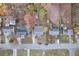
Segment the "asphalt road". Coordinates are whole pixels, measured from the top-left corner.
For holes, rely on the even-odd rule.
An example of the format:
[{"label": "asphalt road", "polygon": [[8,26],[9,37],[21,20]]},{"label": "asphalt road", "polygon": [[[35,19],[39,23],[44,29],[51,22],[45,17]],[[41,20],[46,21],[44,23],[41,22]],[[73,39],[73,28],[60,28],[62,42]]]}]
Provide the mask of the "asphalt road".
[{"label": "asphalt road", "polygon": [[51,44],[47,45],[41,44],[43,45],[35,44],[15,44],[17,45],[9,44],[0,44],[0,48],[5,49],[26,49],[24,48],[29,49],[44,49],[42,50],[47,49],[72,49],[79,48],[79,44],[66,44],[62,43],[64,44]]}]

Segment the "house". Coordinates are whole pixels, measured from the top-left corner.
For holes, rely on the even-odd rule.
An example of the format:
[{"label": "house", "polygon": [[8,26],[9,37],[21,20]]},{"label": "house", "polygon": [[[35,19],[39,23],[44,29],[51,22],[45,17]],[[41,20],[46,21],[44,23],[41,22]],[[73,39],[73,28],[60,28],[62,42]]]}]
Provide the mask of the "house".
[{"label": "house", "polygon": [[10,22],[10,25],[16,25],[16,18],[11,18],[9,22]]},{"label": "house", "polygon": [[10,27],[6,26],[2,28],[2,33],[3,31],[4,36],[7,36],[11,35],[11,31]]},{"label": "house", "polygon": [[68,30],[64,30],[63,33],[63,34],[71,36],[72,34],[73,36],[73,29],[66,29]]},{"label": "house", "polygon": [[28,34],[26,28],[22,27],[17,27],[16,30],[16,38],[20,37],[22,39],[23,38]]},{"label": "house", "polygon": [[9,26],[9,20],[5,18],[3,20],[3,25],[5,26]]},{"label": "house", "polygon": [[22,29],[16,29],[16,37],[18,44],[21,44],[21,39],[24,39],[27,34],[27,31],[21,28]]},{"label": "house", "polygon": [[34,34],[39,36],[43,34],[42,28],[44,27],[40,26],[35,26],[34,29],[33,34],[34,32]]},{"label": "house", "polygon": [[11,16],[7,16],[3,18],[4,20],[3,19],[4,26],[15,25],[16,25],[16,18],[14,18]]},{"label": "house", "polygon": [[53,36],[55,36],[59,35],[59,28],[54,28],[51,30],[49,30],[49,34]]},{"label": "house", "polygon": [[10,29],[11,29],[12,33],[15,33],[15,29],[14,25],[9,25]]},{"label": "house", "polygon": [[37,38],[35,37],[38,37],[42,35],[43,35],[42,26],[35,26],[33,31],[32,32],[32,39],[33,43],[37,43]]}]

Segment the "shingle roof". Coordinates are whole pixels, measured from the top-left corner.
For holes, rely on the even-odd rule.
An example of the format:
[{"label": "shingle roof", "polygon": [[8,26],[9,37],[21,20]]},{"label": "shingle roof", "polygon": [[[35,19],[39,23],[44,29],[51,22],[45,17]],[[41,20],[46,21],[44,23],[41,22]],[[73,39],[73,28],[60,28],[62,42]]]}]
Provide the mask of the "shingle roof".
[{"label": "shingle roof", "polygon": [[16,24],[16,20],[15,19],[11,19],[10,21],[10,25],[15,25]]},{"label": "shingle roof", "polygon": [[24,36],[28,34],[26,28],[22,27],[18,27],[16,30],[16,35],[24,35]]},{"label": "shingle roof", "polygon": [[50,33],[48,34],[54,35],[58,35],[59,33],[59,29],[58,28],[54,28],[48,32]]},{"label": "shingle roof", "polygon": [[10,35],[11,33],[11,28],[7,26],[5,27],[3,27],[2,30],[4,35]]}]

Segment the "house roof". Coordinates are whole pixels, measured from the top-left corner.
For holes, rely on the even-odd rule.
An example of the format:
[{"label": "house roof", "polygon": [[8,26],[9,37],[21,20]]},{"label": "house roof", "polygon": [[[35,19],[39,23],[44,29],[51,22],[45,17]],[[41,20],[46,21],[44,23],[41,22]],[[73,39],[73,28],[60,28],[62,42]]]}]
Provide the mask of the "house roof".
[{"label": "house roof", "polygon": [[15,18],[11,16],[6,16],[5,19],[6,25],[8,23],[10,25],[16,25],[16,18]]},{"label": "house roof", "polygon": [[7,36],[11,34],[11,30],[10,27],[7,26],[2,28],[3,34]]},{"label": "house roof", "polygon": [[1,28],[7,30],[11,28],[8,26],[4,26],[5,27]]},{"label": "house roof", "polygon": [[43,34],[42,27],[43,26],[35,26],[34,30],[32,34],[34,35],[38,35],[39,36]]},{"label": "house roof", "polygon": [[38,32],[42,31],[42,26],[35,26],[34,28],[34,32]]},{"label": "house roof", "polygon": [[68,29],[68,35],[73,35],[73,29]]},{"label": "house roof", "polygon": [[[58,35],[59,33],[59,29],[58,28],[54,28],[50,31],[48,32],[52,35]],[[67,29],[69,30],[65,30],[62,32],[66,35],[73,35],[73,33],[72,29]]]},{"label": "house roof", "polygon": [[24,36],[28,34],[27,33],[25,30],[16,30],[16,36],[22,36],[20,35]]},{"label": "house roof", "polygon": [[12,19],[10,19],[10,25],[16,25],[16,19],[14,18]]},{"label": "house roof", "polygon": [[58,28],[54,28],[51,30],[49,30],[49,34],[54,35],[59,35],[59,29]]},{"label": "house roof", "polygon": [[17,27],[16,31],[16,35],[24,35],[24,36],[28,34],[26,28],[22,27]]},{"label": "house roof", "polygon": [[27,30],[25,26],[17,26],[16,29],[25,30]]},{"label": "house roof", "polygon": [[5,26],[1,29],[10,30],[15,26],[9,25],[11,26]]}]

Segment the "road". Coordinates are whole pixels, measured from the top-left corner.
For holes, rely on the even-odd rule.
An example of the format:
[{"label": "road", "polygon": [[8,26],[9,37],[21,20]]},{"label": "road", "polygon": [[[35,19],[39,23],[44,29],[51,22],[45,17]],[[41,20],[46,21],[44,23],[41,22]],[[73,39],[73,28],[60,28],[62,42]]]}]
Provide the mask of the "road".
[{"label": "road", "polygon": [[[74,53],[76,48],[79,48],[79,44],[65,44],[63,43],[63,44],[49,44],[49,45],[44,45],[43,43],[42,45],[38,45],[38,44],[16,44],[16,45],[13,45],[13,44],[0,44],[0,47],[1,49],[12,49],[13,50],[13,56],[16,56],[17,55],[17,49],[27,49],[28,50],[28,56],[30,55],[30,49],[42,49],[42,50],[48,50],[48,49],[68,49],[69,50],[69,54],[70,56],[74,56]],[[29,50],[28,49],[29,49]]]},{"label": "road", "polygon": [[43,45],[35,44],[15,44],[17,45],[9,44],[0,44],[0,48],[7,49],[26,49],[24,48],[29,49],[44,49],[42,50],[47,49],[72,49],[79,48],[79,44],[66,44],[62,43],[64,44],[51,44],[47,45],[41,44]]}]

